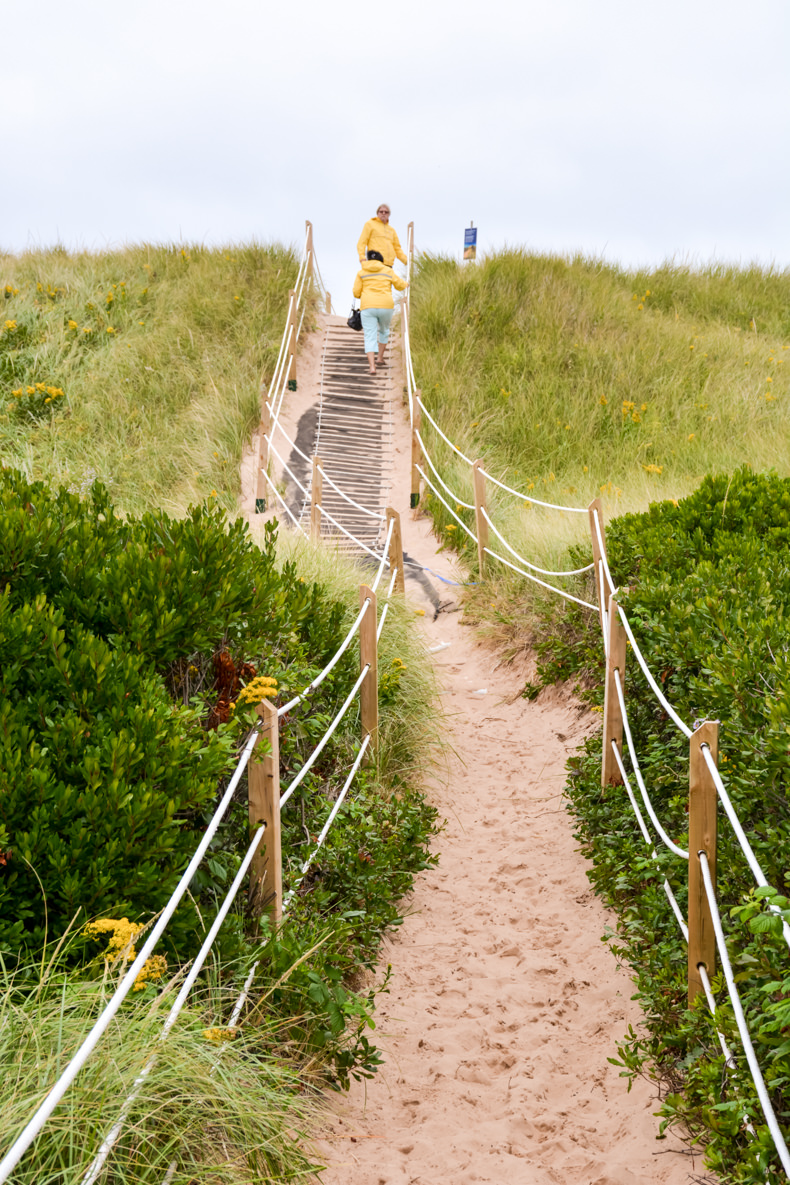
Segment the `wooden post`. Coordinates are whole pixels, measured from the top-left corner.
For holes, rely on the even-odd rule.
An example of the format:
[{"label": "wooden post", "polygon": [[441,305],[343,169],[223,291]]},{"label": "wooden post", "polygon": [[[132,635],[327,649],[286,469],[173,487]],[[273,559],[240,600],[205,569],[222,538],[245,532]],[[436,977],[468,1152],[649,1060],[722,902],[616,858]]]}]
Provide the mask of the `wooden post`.
[{"label": "wooden post", "polygon": [[293,391],[297,390],[296,363],[295,359],[296,349],[297,319],[296,320],[297,300],[296,290],[292,288],[289,292],[289,306],[286,333],[291,329],[290,342],[288,347],[287,374],[287,389]]},{"label": "wooden post", "polygon": [[394,523],[391,537],[388,558],[397,569],[393,591],[398,592],[405,595],[405,582],[401,527],[399,513],[389,506],[386,510],[387,524],[391,519]]},{"label": "wooden post", "polygon": [[368,586],[362,585],[360,589],[360,609],[368,597],[371,602],[360,624],[360,671],[368,664],[371,668],[361,686],[360,697],[362,739],[369,735],[371,739],[369,749],[375,757],[378,746],[378,684],[377,661],[377,606],[376,595]]},{"label": "wooden post", "polygon": [[618,750],[622,756],[623,727],[623,719],[614,679],[614,670],[619,672],[621,685],[624,689],[627,637],[618,614],[615,594],[609,596],[609,629],[608,652],[606,671],[601,784],[603,788],[622,784],[623,779],[613,753],[611,741],[615,741]]},{"label": "wooden post", "polygon": [[703,743],[708,746],[714,761],[718,767],[718,737],[719,725],[717,721],[705,721],[692,735],[690,741],[689,790],[688,949],[688,1002],[690,1006],[703,987],[698,968],[703,963],[710,979],[714,975],[716,948],[712,919],[704,884],[698,853],[703,850],[706,854],[715,892],[716,880],[717,815],[717,790],[701,750]]},{"label": "wooden post", "polygon": [[266,512],[267,492],[267,483],[264,474],[268,468],[269,452],[268,444],[264,437],[270,433],[271,417],[267,404],[267,392],[262,384],[261,391],[261,421],[259,427],[258,442],[255,475],[255,514]]},{"label": "wooden post", "polygon": [[311,500],[310,519],[310,534],[313,542],[318,542],[321,532],[321,513],[319,508],[322,504],[323,478],[320,468],[321,463],[318,456],[313,456],[312,463]]},{"label": "wooden post", "polygon": [[328,291],[325,296],[325,311],[327,315],[331,315],[332,308],[331,301],[331,295]]},{"label": "wooden post", "polygon": [[420,485],[421,477],[416,466],[421,466],[423,462],[422,451],[418,437],[421,427],[421,411],[416,401],[421,396],[421,392],[418,388],[415,392],[415,400],[414,405],[411,450],[411,483],[410,508],[414,510],[418,507],[420,499]]},{"label": "wooden post", "polygon": [[306,263],[307,271],[312,282],[314,275],[314,260],[313,237],[313,230],[312,223],[308,220],[305,221],[306,233]]},{"label": "wooden post", "polygon": [[479,468],[483,465],[482,460],[476,460],[473,465],[473,475],[475,506],[476,528],[478,543],[478,554],[479,572],[481,579],[485,573],[486,562],[485,550],[488,546],[488,524],[482,512],[486,509],[486,500],[485,479]]},{"label": "wooden post", "polygon": [[408,262],[407,266],[410,279],[411,268],[413,260],[414,248],[414,225],[413,221],[408,223],[407,228],[407,247],[406,251]]},{"label": "wooden post", "polygon": [[[248,804],[250,829],[254,831],[264,822],[266,827],[263,839],[252,861],[249,900],[250,908],[256,919],[263,911],[268,912],[273,922],[280,922],[282,915],[282,869],[280,813],[279,756],[279,733],[277,708],[265,699],[256,709],[263,722],[256,747],[253,751],[248,768]],[[258,747],[261,740],[269,740],[270,750],[262,758],[258,754]]]},{"label": "wooden post", "polygon": [[604,613],[605,594],[600,575],[600,560],[602,555],[595,523],[594,511],[598,511],[598,519],[601,530],[601,538],[605,539],[604,535],[602,502],[600,498],[596,498],[589,505],[588,510],[592,543],[595,587],[597,591],[597,595],[601,628],[603,631],[604,625]]}]

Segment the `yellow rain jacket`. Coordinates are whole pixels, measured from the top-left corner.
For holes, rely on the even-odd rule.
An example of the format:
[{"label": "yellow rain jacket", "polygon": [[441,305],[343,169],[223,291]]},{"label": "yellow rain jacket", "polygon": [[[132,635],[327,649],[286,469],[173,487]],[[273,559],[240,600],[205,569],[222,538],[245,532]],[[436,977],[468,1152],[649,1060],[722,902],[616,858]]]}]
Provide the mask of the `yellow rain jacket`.
[{"label": "yellow rain jacket", "polygon": [[399,291],[406,290],[407,284],[392,269],[376,260],[367,260],[355,279],[353,289],[353,296],[360,299],[360,306],[362,310],[369,308],[381,308],[390,309],[394,308],[392,293],[393,284]]},{"label": "yellow rain jacket", "polygon": [[402,249],[396,231],[389,223],[385,224],[377,216],[365,222],[358,244],[358,256],[362,264],[366,264],[366,253],[368,249],[377,251],[382,254],[385,264],[391,267],[396,257],[404,264],[408,264],[407,258]]}]

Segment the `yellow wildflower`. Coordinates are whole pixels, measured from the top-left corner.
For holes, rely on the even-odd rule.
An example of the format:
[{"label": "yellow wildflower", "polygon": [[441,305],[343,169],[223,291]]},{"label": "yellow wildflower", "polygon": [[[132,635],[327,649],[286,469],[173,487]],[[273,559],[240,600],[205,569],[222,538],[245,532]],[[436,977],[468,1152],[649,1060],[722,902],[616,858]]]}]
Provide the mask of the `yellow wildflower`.
[{"label": "yellow wildflower", "polygon": [[239,1031],[237,1028],[219,1027],[213,1027],[204,1030],[203,1033],[204,1038],[215,1043],[234,1040],[237,1036]]},{"label": "yellow wildflower", "polygon": [[97,939],[104,935],[108,935],[109,939],[105,954],[110,957],[114,957],[124,951],[127,960],[133,961],[136,956],[136,951],[133,944],[136,937],[144,928],[140,923],[129,922],[127,917],[119,919],[102,918],[86,924],[83,931],[88,937]]},{"label": "yellow wildflower", "polygon": [[117,332],[115,328],[111,327],[107,327],[106,332],[109,334],[114,334]]},{"label": "yellow wildflower", "polygon": [[662,473],[664,467],[653,464],[644,465],[643,463],[642,468],[648,473],[659,475]]},{"label": "yellow wildflower", "polygon": [[18,328],[17,322],[14,320],[6,320],[4,324],[4,329],[8,331],[12,331]]},{"label": "yellow wildflower", "polygon": [[161,955],[155,955],[147,959],[135,980],[133,987],[134,991],[142,990],[147,982],[161,979],[167,970],[167,961],[165,956]]},{"label": "yellow wildflower", "polygon": [[688,437],[688,440],[691,441],[695,438],[695,433],[691,433]]},{"label": "yellow wildflower", "polygon": [[78,323],[71,318],[68,322],[68,329],[74,330],[78,328]]}]

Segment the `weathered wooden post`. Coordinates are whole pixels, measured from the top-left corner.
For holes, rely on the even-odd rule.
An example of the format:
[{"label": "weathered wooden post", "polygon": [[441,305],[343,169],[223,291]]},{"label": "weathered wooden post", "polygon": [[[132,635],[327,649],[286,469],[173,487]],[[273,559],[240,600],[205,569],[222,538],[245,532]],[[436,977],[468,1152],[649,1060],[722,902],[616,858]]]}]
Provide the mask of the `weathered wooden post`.
[{"label": "weathered wooden post", "polygon": [[293,391],[297,389],[296,361],[295,361],[297,338],[297,321],[296,317],[297,307],[297,297],[296,290],[289,290],[289,302],[288,317],[285,330],[288,335],[287,384],[287,389]]},{"label": "weathered wooden post", "polygon": [[360,700],[362,739],[369,735],[370,739],[369,750],[374,758],[378,748],[378,684],[377,661],[377,604],[376,595],[367,585],[361,585],[360,590],[360,609],[364,604],[366,599],[370,599],[370,604],[360,624],[360,671],[369,666],[369,671],[361,686]]},{"label": "weathered wooden post", "polygon": [[619,616],[615,593],[609,596],[609,626],[608,653],[606,668],[601,784],[603,788],[622,784],[623,779],[612,749],[612,740],[616,743],[618,750],[622,756],[623,727],[623,719],[613,673],[618,670],[621,684],[624,690],[627,637]]},{"label": "weathered wooden post", "polygon": [[[251,864],[249,902],[251,911],[257,919],[262,912],[267,912],[274,923],[280,922],[282,915],[282,866],[280,812],[279,755],[279,724],[276,707],[266,699],[256,709],[262,721],[258,739],[248,767],[248,805],[250,830],[255,831],[264,822],[266,830]],[[259,757],[259,745],[262,740],[269,740],[269,752]]]},{"label": "weathered wooden post", "polygon": [[311,281],[314,279],[314,261],[313,238],[313,230],[312,223],[308,220],[305,221],[306,233],[306,269]]},{"label": "weathered wooden post", "polygon": [[332,308],[331,301],[331,294],[328,292],[326,292],[325,297],[325,312],[327,315],[331,315]]},{"label": "weathered wooden post", "polygon": [[719,721],[706,721],[695,730],[690,739],[689,786],[688,951],[688,1004],[692,1004],[697,995],[704,990],[698,967],[704,963],[709,979],[714,975],[716,950],[715,935],[698,853],[705,851],[715,892],[716,880],[717,820],[717,793],[715,783],[702,753],[702,746],[707,745],[717,767]]},{"label": "weathered wooden post", "polygon": [[400,515],[392,507],[387,507],[386,512],[388,527],[391,519],[393,523],[393,528],[389,546],[388,559],[397,570],[393,590],[405,595],[405,582]]},{"label": "weathered wooden post", "polygon": [[264,438],[270,434],[271,422],[271,414],[267,405],[267,395],[265,386],[261,385],[261,421],[259,426],[255,475],[255,514],[266,512],[267,486],[265,474],[268,468],[269,450],[267,440]]},{"label": "weathered wooden post", "polygon": [[488,530],[488,523],[483,513],[486,508],[486,493],[485,478],[480,469],[483,463],[481,460],[476,460],[473,465],[473,474],[475,509],[479,572],[481,578],[485,575],[486,561],[485,550],[488,546],[489,537]]},{"label": "weathered wooden post", "polygon": [[417,400],[421,395],[421,390],[415,390],[411,446],[411,481],[410,508],[414,510],[418,507],[420,499],[420,474],[417,467],[423,465],[422,451],[418,434],[422,427],[421,412]]},{"label": "weathered wooden post", "polygon": [[317,543],[321,532],[321,511],[323,487],[323,475],[320,467],[321,463],[317,455],[312,460],[310,527],[311,540]]},{"label": "weathered wooden post", "polygon": [[596,528],[595,517],[597,511],[601,539],[604,539],[602,502],[600,498],[596,498],[589,504],[588,509],[592,544],[595,587],[597,591],[600,623],[602,631],[604,627],[604,605],[606,601],[606,591],[603,586],[600,561],[602,555],[598,532]]}]

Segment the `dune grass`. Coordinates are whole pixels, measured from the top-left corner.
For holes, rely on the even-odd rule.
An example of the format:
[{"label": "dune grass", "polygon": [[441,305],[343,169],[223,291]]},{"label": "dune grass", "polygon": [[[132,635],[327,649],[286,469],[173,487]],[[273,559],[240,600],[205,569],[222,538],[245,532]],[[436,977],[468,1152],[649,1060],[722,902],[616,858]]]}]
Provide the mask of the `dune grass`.
[{"label": "dune grass", "polygon": [[[422,256],[411,296],[413,360],[426,404],[452,441],[515,489],[556,504],[581,507],[600,496],[606,517],[645,509],[650,502],[688,495],[706,473],[730,472],[743,463],[790,474],[790,272],[749,267],[667,265],[650,272],[628,272],[594,259],[536,255],[513,249],[487,257],[474,266]],[[550,568],[563,566],[567,544],[590,537],[586,517],[532,507],[488,483],[489,513],[511,543],[526,558]],[[513,593],[525,585],[500,568],[482,595],[473,591],[470,603],[497,637],[512,639]],[[426,425],[424,436],[436,465],[460,500],[473,502],[470,471]],[[438,532],[451,544],[464,533],[433,500]]]},{"label": "dune grass", "polygon": [[142,245],[111,252],[70,255],[59,249],[0,258],[0,457],[32,478],[82,489],[97,477],[107,486],[117,507],[134,514],[154,507],[181,514],[189,504],[214,495],[229,512],[237,506],[242,448],[259,419],[259,381],[272,372],[280,342],[289,289],[299,266],[292,249],[254,244],[218,248]]}]

